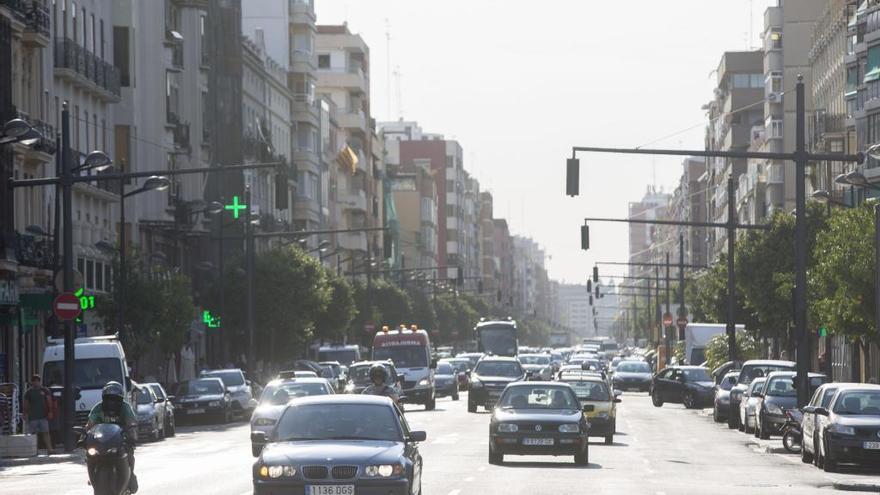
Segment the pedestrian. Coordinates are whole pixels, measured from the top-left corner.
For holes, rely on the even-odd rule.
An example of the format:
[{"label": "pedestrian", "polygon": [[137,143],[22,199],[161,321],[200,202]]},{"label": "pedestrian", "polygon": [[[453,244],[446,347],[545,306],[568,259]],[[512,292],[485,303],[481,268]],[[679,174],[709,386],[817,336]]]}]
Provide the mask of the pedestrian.
[{"label": "pedestrian", "polygon": [[47,455],[52,455],[53,451],[49,429],[49,420],[54,418],[54,413],[51,393],[47,388],[42,385],[41,376],[35,373],[31,378],[31,385],[24,395],[23,412],[27,422],[29,433],[34,433],[38,435],[38,440],[42,440],[46,448]]}]

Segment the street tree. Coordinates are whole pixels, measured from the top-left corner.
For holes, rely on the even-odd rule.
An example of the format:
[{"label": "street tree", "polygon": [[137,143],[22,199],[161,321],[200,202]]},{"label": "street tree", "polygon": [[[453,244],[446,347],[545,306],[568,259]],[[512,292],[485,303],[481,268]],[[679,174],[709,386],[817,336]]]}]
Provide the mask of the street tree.
[{"label": "street tree", "polygon": [[328,285],[329,293],[328,304],[317,315],[315,323],[315,336],[320,339],[331,340],[342,340],[348,332],[350,325],[357,313],[355,305],[353,290],[345,279],[325,270],[325,279]]}]

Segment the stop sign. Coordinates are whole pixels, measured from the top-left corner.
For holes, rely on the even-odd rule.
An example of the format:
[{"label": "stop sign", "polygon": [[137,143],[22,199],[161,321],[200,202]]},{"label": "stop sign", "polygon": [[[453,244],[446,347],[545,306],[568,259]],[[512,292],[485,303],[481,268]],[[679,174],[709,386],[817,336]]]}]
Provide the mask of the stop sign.
[{"label": "stop sign", "polygon": [[72,320],[79,316],[82,310],[79,298],[72,293],[66,292],[57,296],[53,304],[54,312],[58,319],[63,321]]}]

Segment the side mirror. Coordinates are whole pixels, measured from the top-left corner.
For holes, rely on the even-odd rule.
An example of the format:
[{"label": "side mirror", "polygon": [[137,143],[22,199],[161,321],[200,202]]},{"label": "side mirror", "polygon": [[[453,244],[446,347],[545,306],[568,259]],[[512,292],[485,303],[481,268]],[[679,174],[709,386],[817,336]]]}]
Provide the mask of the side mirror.
[{"label": "side mirror", "polygon": [[621,396],[623,392],[620,390],[615,389],[613,392],[613,394],[615,397],[619,397]]},{"label": "side mirror", "polygon": [[431,358],[430,364],[430,368],[432,369],[436,369],[437,365],[437,359],[435,358]]},{"label": "side mirror", "polygon": [[396,376],[398,382],[404,382],[405,380],[405,375],[403,374],[398,374],[397,377]]},{"label": "side mirror", "polygon": [[764,394],[760,392],[753,392],[752,395],[752,397],[763,398],[764,396]]},{"label": "side mirror", "polygon": [[411,431],[409,437],[410,441],[415,442],[422,442],[426,441],[427,435],[425,431]]},{"label": "side mirror", "polygon": [[829,412],[826,408],[822,407],[815,407],[814,409],[814,413],[818,415],[825,416],[829,416]]},{"label": "side mirror", "polygon": [[534,374],[532,371],[526,371],[526,377],[528,378],[532,378]]},{"label": "side mirror", "polygon": [[588,405],[583,405],[582,411],[585,412],[593,412],[595,408],[595,406],[591,404],[586,404]]},{"label": "side mirror", "polygon": [[814,406],[805,406],[802,408],[802,412],[805,413],[815,413],[816,407]]},{"label": "side mirror", "polygon": [[164,403],[165,401],[165,399],[161,397],[157,397],[155,403],[159,404],[160,403]]},{"label": "side mirror", "polygon": [[81,388],[79,387],[74,387],[74,396],[75,400],[80,400],[81,398]]},{"label": "side mirror", "polygon": [[130,377],[131,376],[126,376],[125,379],[125,385],[127,390],[131,390],[133,387],[132,381]]},{"label": "side mirror", "polygon": [[259,448],[253,449],[254,457],[258,457],[261,451],[263,446],[268,442],[268,438],[265,432],[259,431],[253,431],[250,436],[252,445]]},{"label": "side mirror", "polygon": [[169,395],[167,398],[168,401],[171,402],[175,401],[176,397],[172,395]]},{"label": "side mirror", "polygon": [[621,403],[622,401],[623,400],[618,397],[615,397],[614,401],[613,402],[617,403]]}]

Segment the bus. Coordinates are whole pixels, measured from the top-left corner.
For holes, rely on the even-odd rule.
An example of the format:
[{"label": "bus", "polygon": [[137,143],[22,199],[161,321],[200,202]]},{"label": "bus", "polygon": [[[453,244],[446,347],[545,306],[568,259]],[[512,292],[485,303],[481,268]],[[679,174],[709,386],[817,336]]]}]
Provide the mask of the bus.
[{"label": "bus", "polygon": [[377,361],[391,360],[398,372],[403,376],[402,391],[405,403],[423,404],[427,410],[434,410],[436,399],[435,395],[434,372],[437,363],[432,357],[431,343],[428,334],[425,330],[419,329],[414,325],[408,330],[402,325],[398,330],[390,330],[386,326],[374,336],[372,352],[372,360]]},{"label": "bus", "polygon": [[517,328],[515,320],[509,319],[507,320],[482,320],[476,325],[475,330],[476,338],[478,346],[478,352],[499,356],[508,356],[512,357],[518,354]]}]

